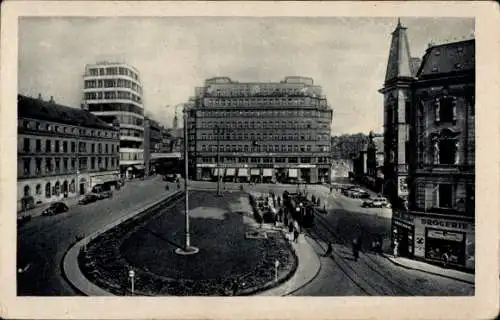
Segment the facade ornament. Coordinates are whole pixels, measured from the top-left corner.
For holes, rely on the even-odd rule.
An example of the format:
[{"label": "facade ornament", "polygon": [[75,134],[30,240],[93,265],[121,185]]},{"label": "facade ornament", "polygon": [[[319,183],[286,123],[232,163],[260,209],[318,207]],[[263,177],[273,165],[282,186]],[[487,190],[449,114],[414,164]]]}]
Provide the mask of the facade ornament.
[{"label": "facade ornament", "polygon": [[434,142],[434,164],[439,164],[440,159],[439,158],[439,151],[440,153],[439,146],[439,142],[440,141],[436,140]]},{"label": "facade ornament", "polygon": [[455,142],[455,163],[457,166],[460,162],[460,151],[459,146],[460,148],[460,144],[457,140],[457,142]]},{"label": "facade ornament", "polygon": [[441,99],[437,98],[436,97],[434,105],[435,107],[435,116],[436,122],[439,122],[440,120],[440,100]]}]

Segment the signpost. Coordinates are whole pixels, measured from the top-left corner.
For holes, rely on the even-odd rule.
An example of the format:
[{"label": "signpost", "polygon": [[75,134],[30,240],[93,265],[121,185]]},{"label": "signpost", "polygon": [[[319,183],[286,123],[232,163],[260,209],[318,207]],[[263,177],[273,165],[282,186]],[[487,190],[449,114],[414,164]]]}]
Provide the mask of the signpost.
[{"label": "signpost", "polygon": [[133,270],[129,270],[129,277],[131,281],[131,292],[133,296],[134,294],[134,282],[135,272]]}]

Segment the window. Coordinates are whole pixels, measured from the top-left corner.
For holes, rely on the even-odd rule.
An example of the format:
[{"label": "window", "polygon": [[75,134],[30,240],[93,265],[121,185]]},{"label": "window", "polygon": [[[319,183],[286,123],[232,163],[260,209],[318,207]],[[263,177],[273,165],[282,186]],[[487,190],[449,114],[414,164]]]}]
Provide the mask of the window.
[{"label": "window", "polygon": [[54,186],[55,191],[55,195],[58,196],[60,195],[60,190],[61,192],[60,185],[59,181],[55,183],[55,188]]},{"label": "window", "polygon": [[98,153],[101,154],[102,152],[102,146],[100,142],[98,145]]},{"label": "window", "polygon": [[42,193],[41,186],[42,185],[38,184],[36,186],[36,195],[40,195]]},{"label": "window", "polygon": [[458,147],[458,143],[455,139],[447,137],[443,137],[434,143],[434,164],[442,164],[447,165],[458,164],[459,158]]},{"label": "window", "polygon": [[51,196],[51,184],[49,183],[47,183],[45,187],[45,192],[46,198],[50,198]]},{"label": "window", "polygon": [[35,161],[35,174],[37,174],[37,175],[41,173],[42,159],[40,158],[36,158]]},{"label": "window", "polygon": [[450,184],[440,184],[439,187],[439,201],[438,206],[441,208],[450,208],[452,207],[453,195],[453,186]]},{"label": "window", "polygon": [[454,123],[456,120],[456,104],[457,102],[456,97],[446,96],[435,100],[435,118],[436,122],[449,123]]},{"label": "window", "polygon": [[65,172],[68,171],[68,158],[64,158],[63,161],[63,169]]},{"label": "window", "polygon": [[52,151],[51,148],[51,142],[50,140],[46,140],[45,148],[45,152],[50,153]]},{"label": "window", "polygon": [[55,152],[58,153],[60,152],[60,143],[57,139],[55,142]]},{"label": "window", "polygon": [[110,151],[109,150],[108,144],[105,144],[105,152],[106,154]]},{"label": "window", "polygon": [[55,170],[57,173],[60,172],[60,160],[61,159],[57,158],[55,160]]},{"label": "window", "polygon": [[23,151],[26,152],[30,152],[30,139],[28,138],[24,138]]},{"label": "window", "polygon": [[95,168],[95,159],[96,161],[95,157],[91,157],[91,169],[94,170]]},{"label": "window", "polygon": [[36,141],[36,152],[41,152],[41,141],[42,140],[38,139]]},{"label": "window", "polygon": [[30,175],[31,171],[30,169],[31,163],[31,159],[23,159],[23,169],[24,175]]},{"label": "window", "polygon": [[71,142],[71,153],[75,153],[76,151],[76,144],[75,142]]},{"label": "window", "polygon": [[71,161],[71,168],[73,169],[77,169],[76,166],[76,158],[72,158]]}]

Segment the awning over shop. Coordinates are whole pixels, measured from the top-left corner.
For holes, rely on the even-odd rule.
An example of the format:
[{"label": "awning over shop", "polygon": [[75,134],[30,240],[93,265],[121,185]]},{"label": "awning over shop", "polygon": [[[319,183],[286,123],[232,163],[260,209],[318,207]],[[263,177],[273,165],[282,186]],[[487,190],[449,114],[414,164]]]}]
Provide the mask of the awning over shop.
[{"label": "awning over shop", "polygon": [[236,172],[235,168],[227,168],[226,172],[226,176],[234,176],[235,174],[235,170]]},{"label": "awning over shop", "polygon": [[254,176],[259,176],[260,174],[260,169],[251,169],[251,175]]},{"label": "awning over shop", "polygon": [[291,178],[297,178],[298,176],[298,169],[297,169],[292,168],[288,170],[288,177]]},{"label": "awning over shop", "polygon": [[248,177],[248,169],[246,168],[241,168],[239,169],[238,170],[238,176],[241,177]]},{"label": "awning over shop", "polygon": [[265,168],[267,169],[263,169],[263,176],[266,177],[272,177],[273,175],[273,169]]},{"label": "awning over shop", "polygon": [[213,175],[216,176],[222,176],[224,171],[224,169],[222,168],[215,168],[213,171]]},{"label": "awning over shop", "polygon": [[133,165],[133,167],[137,170],[144,170],[145,168],[145,166],[143,165]]}]

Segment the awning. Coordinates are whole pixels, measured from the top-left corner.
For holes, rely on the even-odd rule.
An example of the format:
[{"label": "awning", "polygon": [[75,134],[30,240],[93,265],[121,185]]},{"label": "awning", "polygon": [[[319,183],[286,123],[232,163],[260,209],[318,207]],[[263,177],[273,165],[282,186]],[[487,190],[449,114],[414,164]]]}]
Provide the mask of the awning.
[{"label": "awning", "polygon": [[227,168],[226,171],[226,176],[234,176],[235,174],[235,170],[236,172],[235,168]]},{"label": "awning", "polygon": [[297,178],[298,176],[298,169],[289,169],[288,172],[288,177],[291,178]]},{"label": "awning", "polygon": [[240,168],[239,170],[238,168],[238,176],[241,177],[248,177],[248,169],[244,168]]},{"label": "awning", "polygon": [[273,175],[273,169],[272,169],[266,168],[268,169],[263,169],[263,176],[266,177],[272,177]]},{"label": "awning", "polygon": [[224,169],[222,168],[218,169],[220,168],[215,168],[213,171],[213,175],[216,176],[222,176],[224,171]]},{"label": "awning", "polygon": [[143,165],[132,165],[133,168],[137,170],[144,170],[145,168],[145,166]]},{"label": "awning", "polygon": [[260,174],[260,169],[251,169],[251,175],[254,176],[259,176]]}]

